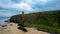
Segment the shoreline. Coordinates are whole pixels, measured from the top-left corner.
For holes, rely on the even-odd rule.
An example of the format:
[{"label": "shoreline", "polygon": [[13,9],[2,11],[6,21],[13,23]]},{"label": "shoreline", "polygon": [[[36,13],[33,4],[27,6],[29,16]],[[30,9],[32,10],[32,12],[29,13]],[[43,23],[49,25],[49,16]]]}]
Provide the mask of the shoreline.
[{"label": "shoreline", "polygon": [[[36,27],[23,27],[27,29],[31,29],[31,28],[38,31],[42,31],[42,32],[45,32],[50,34],[57,34],[58,33],[51,30],[46,30],[41,28],[36,28]],[[14,22],[5,22],[3,25],[1,25],[1,28],[2,28],[2,26],[5,27],[5,26],[8,26],[9,24],[12,24],[13,27],[13,24],[15,24],[15,26],[17,26],[17,28],[18,30],[21,30],[21,29],[18,29],[19,26],[18,25],[17,23],[14,23]],[[11,26],[11,25],[10,26]],[[5,29],[6,29],[6,28]]]},{"label": "shoreline", "polygon": [[[39,33],[44,34],[51,34],[46,32],[35,30],[37,29],[33,28],[24,27],[29,31],[24,33],[22,30],[17,29],[17,27],[18,27],[16,23],[8,23],[4,25],[6,25],[7,26],[3,27],[2,33],[3,32],[5,32],[3,30],[6,30],[5,34],[6,33],[7,34],[7,33],[9,29],[9,33],[18,34],[20,33],[21,34],[38,34],[36,33],[41,34]],[[0,31],[1,33],[1,29]],[[12,24],[12,25],[11,26],[11,24]],[[15,33],[13,33],[13,32],[14,32]]]}]

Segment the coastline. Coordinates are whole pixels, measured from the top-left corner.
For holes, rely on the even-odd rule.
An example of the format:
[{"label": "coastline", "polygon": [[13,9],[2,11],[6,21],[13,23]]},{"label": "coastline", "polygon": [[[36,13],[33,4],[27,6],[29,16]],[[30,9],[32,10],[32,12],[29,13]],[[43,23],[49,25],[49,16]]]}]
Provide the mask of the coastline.
[{"label": "coastline", "polygon": [[[6,34],[4,33],[9,34],[51,34],[46,32],[36,30],[35,28],[31,28],[25,27],[28,31],[29,32],[24,32],[21,30],[17,29],[17,27],[20,27],[15,23],[5,23],[7,24],[3,24],[7,26],[1,28],[3,29],[0,30],[0,34],[3,33],[1,34]],[[11,26],[11,24],[12,24],[12,25]]]}]

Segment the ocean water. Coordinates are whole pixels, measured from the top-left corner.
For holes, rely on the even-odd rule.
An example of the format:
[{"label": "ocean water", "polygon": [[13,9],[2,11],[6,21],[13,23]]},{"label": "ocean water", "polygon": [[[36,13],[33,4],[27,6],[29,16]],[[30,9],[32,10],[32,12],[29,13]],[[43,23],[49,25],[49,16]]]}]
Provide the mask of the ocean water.
[{"label": "ocean water", "polygon": [[10,18],[8,17],[0,17],[0,24],[4,24],[6,19],[7,20]]}]

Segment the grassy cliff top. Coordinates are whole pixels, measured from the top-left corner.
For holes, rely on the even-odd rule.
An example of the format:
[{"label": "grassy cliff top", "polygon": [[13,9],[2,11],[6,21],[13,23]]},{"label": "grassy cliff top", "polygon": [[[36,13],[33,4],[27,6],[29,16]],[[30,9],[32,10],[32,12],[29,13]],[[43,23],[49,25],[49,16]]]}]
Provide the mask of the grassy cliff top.
[{"label": "grassy cliff top", "polygon": [[48,30],[52,30],[58,33],[59,34],[60,34],[60,10],[55,10],[51,11],[39,12],[34,13],[24,14],[23,15],[21,14],[12,16],[10,19],[11,22],[20,23],[21,23],[26,27],[35,27],[42,28]]},{"label": "grassy cliff top", "polygon": [[[30,19],[32,21],[35,22],[36,20],[46,20],[51,22],[51,21],[58,21],[58,18],[60,16],[60,10],[54,10],[54,11],[36,12],[36,13],[29,13],[29,14],[19,14],[19,15],[15,15],[10,18],[10,21],[15,22],[16,21],[16,22],[19,22],[19,23],[23,21],[29,21],[30,22]],[[20,21],[20,22],[19,21]]]}]

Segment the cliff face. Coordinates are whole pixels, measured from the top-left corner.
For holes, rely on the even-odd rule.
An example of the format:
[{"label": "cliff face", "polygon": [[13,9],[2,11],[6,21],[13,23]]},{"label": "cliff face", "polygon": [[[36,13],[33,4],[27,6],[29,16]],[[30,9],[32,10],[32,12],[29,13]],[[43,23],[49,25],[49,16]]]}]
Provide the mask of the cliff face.
[{"label": "cliff face", "polygon": [[23,14],[19,15],[15,15],[10,18],[10,21],[13,22],[19,23],[26,22],[33,23],[39,20],[41,20],[49,22],[59,22],[60,12],[60,10],[55,10],[57,11],[52,11],[44,12],[40,12],[28,14],[21,15]]}]

